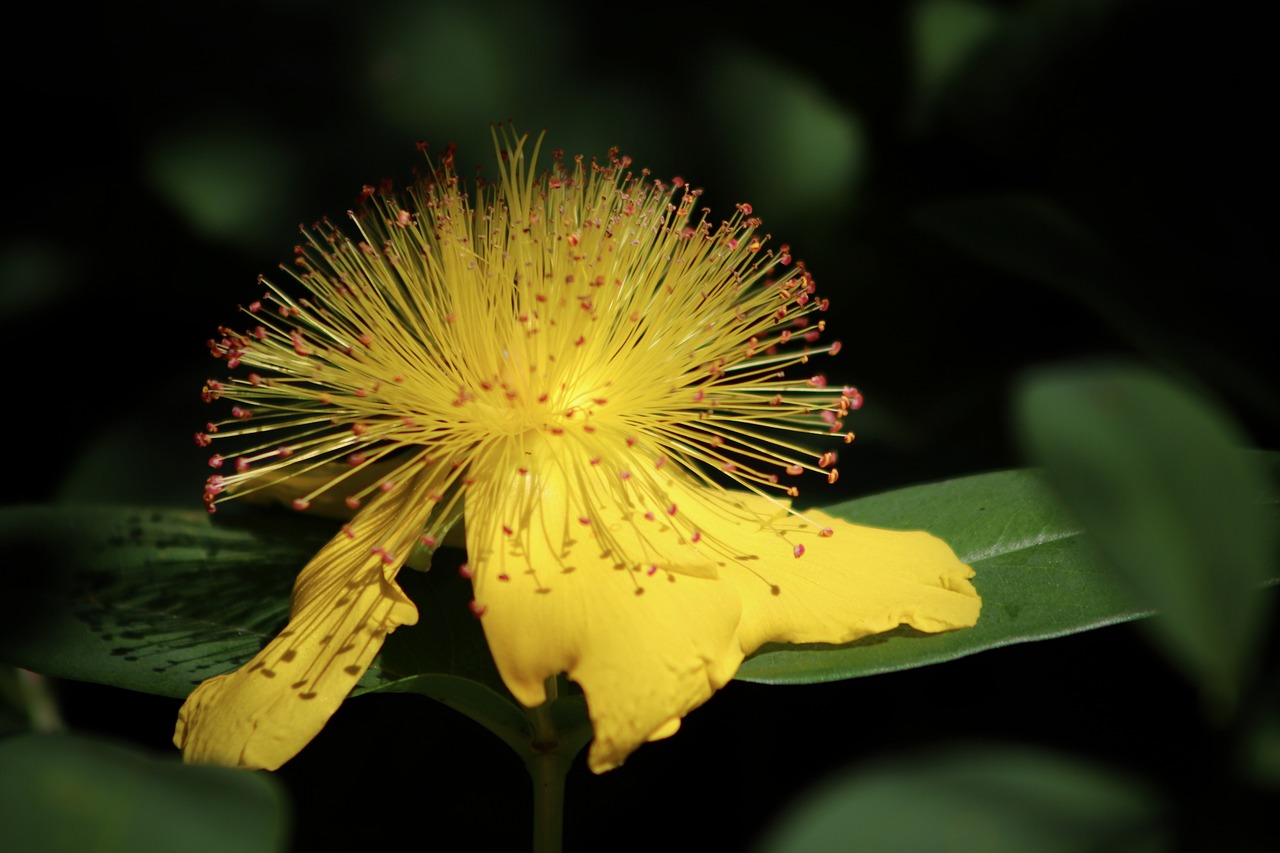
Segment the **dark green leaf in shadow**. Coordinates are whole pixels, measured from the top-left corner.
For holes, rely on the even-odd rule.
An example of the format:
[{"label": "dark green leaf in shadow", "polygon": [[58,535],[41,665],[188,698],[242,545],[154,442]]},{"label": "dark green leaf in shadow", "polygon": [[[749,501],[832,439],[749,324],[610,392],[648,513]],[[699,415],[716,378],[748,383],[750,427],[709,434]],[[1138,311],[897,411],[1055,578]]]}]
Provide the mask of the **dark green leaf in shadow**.
[{"label": "dark green leaf in shadow", "polygon": [[1108,249],[1088,227],[1049,198],[1027,194],[1000,195],[962,198],[927,205],[917,210],[916,221],[925,230],[989,265],[1034,282],[1050,285],[1085,302],[1100,312],[1116,308],[1108,284],[1121,274]]},{"label": "dark green leaf in shadow", "polygon": [[1135,270],[1148,266],[1142,259],[1120,256],[1095,233],[1091,227],[1050,198],[1028,194],[1007,194],[959,198],[923,206],[915,213],[917,225],[979,261],[1030,282],[1049,287],[1085,307],[1137,351],[1160,363],[1183,366],[1188,372],[1201,374],[1274,417],[1280,417],[1280,407],[1270,377],[1216,345],[1197,340],[1192,315],[1185,312],[1153,311],[1151,306],[1122,295],[1134,291]]},{"label": "dark green leaf in shadow", "polygon": [[273,853],[287,848],[288,822],[286,802],[278,784],[268,775],[216,767],[183,765],[175,759],[160,759],[119,745],[77,736],[55,735],[21,735],[0,740],[0,818],[6,850],[48,853],[171,853],[176,850],[185,853]]},{"label": "dark green leaf in shadow", "polygon": [[235,668],[256,653],[285,622],[293,580],[301,567],[332,532],[332,525],[277,513],[233,523],[213,523],[206,513],[128,508],[19,507],[0,510],[0,561],[12,581],[0,605],[0,659],[54,677],[98,682],[161,695],[184,697],[203,679]]},{"label": "dark green leaf in shadow", "polygon": [[1256,593],[1274,569],[1275,533],[1264,466],[1267,456],[1242,452],[1243,435],[1209,400],[1198,397],[1156,373],[1127,365],[1095,365],[1042,371],[1027,378],[1016,395],[1017,420],[1028,455],[1046,468],[1047,478],[1114,568],[1142,599],[1163,613],[1147,627],[1160,646],[1210,697],[1231,704],[1255,663],[1253,659],[1264,625],[1266,599]]},{"label": "dark green leaf in shadow", "polygon": [[1001,746],[971,745],[924,757],[905,758],[839,775],[803,796],[769,833],[758,849],[762,853],[788,853],[907,850],[919,853],[1067,853],[1071,851],[1121,850],[1143,853],[1173,849],[1159,801],[1140,784],[1108,770],[1047,753]]}]

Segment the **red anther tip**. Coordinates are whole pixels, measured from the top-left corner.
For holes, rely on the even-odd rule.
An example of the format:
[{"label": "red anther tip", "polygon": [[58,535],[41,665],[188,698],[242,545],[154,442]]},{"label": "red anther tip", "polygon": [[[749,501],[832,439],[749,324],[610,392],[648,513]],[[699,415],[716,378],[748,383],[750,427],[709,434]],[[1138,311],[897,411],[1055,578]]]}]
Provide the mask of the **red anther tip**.
[{"label": "red anther tip", "polygon": [[833,529],[829,527],[825,527],[820,530],[818,535],[823,538],[831,537],[834,533]]},{"label": "red anther tip", "polygon": [[583,516],[578,518],[579,523],[585,526],[591,524],[591,519],[587,517]]},{"label": "red anther tip", "polygon": [[842,343],[839,341],[834,341],[830,346],[828,351],[830,355],[837,355],[840,351],[842,347]]},{"label": "red anther tip", "polygon": [[439,540],[429,535],[424,534],[419,539],[420,543],[427,547],[435,547],[439,544]]},{"label": "red anther tip", "polygon": [[353,495],[351,496],[347,496],[344,500],[345,505],[350,509],[355,510],[360,508],[362,501],[357,497]]},{"label": "red anther tip", "polygon": [[458,572],[459,576],[466,579],[473,578],[474,574],[468,563],[465,562],[459,565]]},{"label": "red anther tip", "polygon": [[292,504],[293,508],[300,511],[308,509],[311,501],[300,498],[292,500]]},{"label": "red anther tip", "polygon": [[210,436],[205,433],[195,433],[194,438],[197,445],[201,447],[206,447],[210,445],[212,440]]},{"label": "red anther tip", "polygon": [[803,544],[796,544],[793,549],[793,553],[794,557],[799,558],[805,553],[805,548]]},{"label": "red anther tip", "polygon": [[507,525],[503,525],[501,529],[502,529],[503,533],[508,536],[513,535],[514,532],[513,528]]},{"label": "red anther tip", "polygon": [[673,516],[677,515],[677,505],[673,502],[667,510],[668,515]]},{"label": "red anther tip", "polygon": [[215,468],[221,468],[224,462],[223,456],[216,454],[211,456],[208,462],[209,466]]},{"label": "red anther tip", "polygon": [[487,606],[479,605],[474,599],[468,602],[468,607],[474,617],[481,618],[487,610]]},{"label": "red anther tip", "polygon": [[838,479],[838,469],[832,469],[828,475],[827,482],[830,484],[834,484]]}]

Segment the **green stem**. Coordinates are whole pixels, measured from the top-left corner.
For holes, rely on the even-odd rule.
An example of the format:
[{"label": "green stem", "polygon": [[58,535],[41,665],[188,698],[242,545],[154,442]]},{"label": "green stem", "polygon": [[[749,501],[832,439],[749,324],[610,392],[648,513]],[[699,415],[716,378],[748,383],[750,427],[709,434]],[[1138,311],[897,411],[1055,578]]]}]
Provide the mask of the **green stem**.
[{"label": "green stem", "polygon": [[533,853],[560,853],[562,847],[565,776],[578,749],[567,750],[562,743],[550,710],[558,695],[557,679],[549,678],[546,685],[547,699],[543,704],[528,713],[533,725],[533,736],[530,751],[526,758],[526,766],[533,784],[534,813],[533,828]]},{"label": "green stem", "polygon": [[532,778],[534,799],[533,848],[534,853],[561,853],[563,834],[564,786],[568,763],[557,750],[531,756],[525,764]]}]

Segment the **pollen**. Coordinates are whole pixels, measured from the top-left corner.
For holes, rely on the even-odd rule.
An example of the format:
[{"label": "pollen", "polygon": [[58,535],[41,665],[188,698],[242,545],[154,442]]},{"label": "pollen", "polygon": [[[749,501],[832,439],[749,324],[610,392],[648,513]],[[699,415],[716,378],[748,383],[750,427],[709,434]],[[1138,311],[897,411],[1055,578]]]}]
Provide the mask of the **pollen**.
[{"label": "pollen", "polygon": [[[835,482],[835,454],[808,446],[830,437],[863,401],[856,389],[830,387],[808,361],[838,353],[840,342],[820,342],[826,326],[810,315],[827,308],[813,276],[785,244],[774,249],[751,205],[741,202],[717,219],[686,180],[655,181],[613,151],[603,162],[554,154],[540,166],[541,142],[501,125],[493,130],[499,170],[496,180],[459,178],[452,149],[426,166],[410,186],[369,185],[345,225],[324,220],[308,228],[278,278],[261,278],[267,292],[247,305],[249,332],[223,328],[208,347],[231,376],[204,383],[206,401],[231,400],[230,415],[195,434],[199,446],[218,444],[204,498],[210,510],[235,497],[270,489],[303,511],[329,494],[354,509],[402,488],[418,488],[436,507],[419,541],[433,546],[462,515],[468,493],[492,494],[514,474],[536,479],[539,465],[582,473],[567,511],[611,546],[603,519],[662,517],[683,541],[711,545],[671,496],[672,482],[712,486],[732,513],[732,488],[772,497],[786,509],[802,475]],[[524,532],[513,520],[501,529],[516,548]],[[648,565],[643,554],[618,554],[632,568]]]}]

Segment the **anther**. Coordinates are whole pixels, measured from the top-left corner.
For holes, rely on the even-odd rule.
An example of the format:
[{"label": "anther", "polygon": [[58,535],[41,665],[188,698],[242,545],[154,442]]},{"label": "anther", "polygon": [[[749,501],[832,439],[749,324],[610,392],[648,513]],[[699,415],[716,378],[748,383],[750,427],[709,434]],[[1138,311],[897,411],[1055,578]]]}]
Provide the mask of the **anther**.
[{"label": "anther", "polygon": [[473,599],[468,604],[469,609],[475,618],[481,618],[487,610],[487,607],[480,605]]},{"label": "anther", "polygon": [[796,559],[802,557],[805,552],[805,548],[803,544],[796,544],[793,549],[793,554]]},{"label": "anther", "polygon": [[467,562],[463,562],[458,568],[458,572],[459,576],[465,579],[470,579],[475,575]]},{"label": "anther", "polygon": [[302,498],[297,498],[292,501],[292,505],[295,510],[303,511],[310,507],[310,501]]}]

